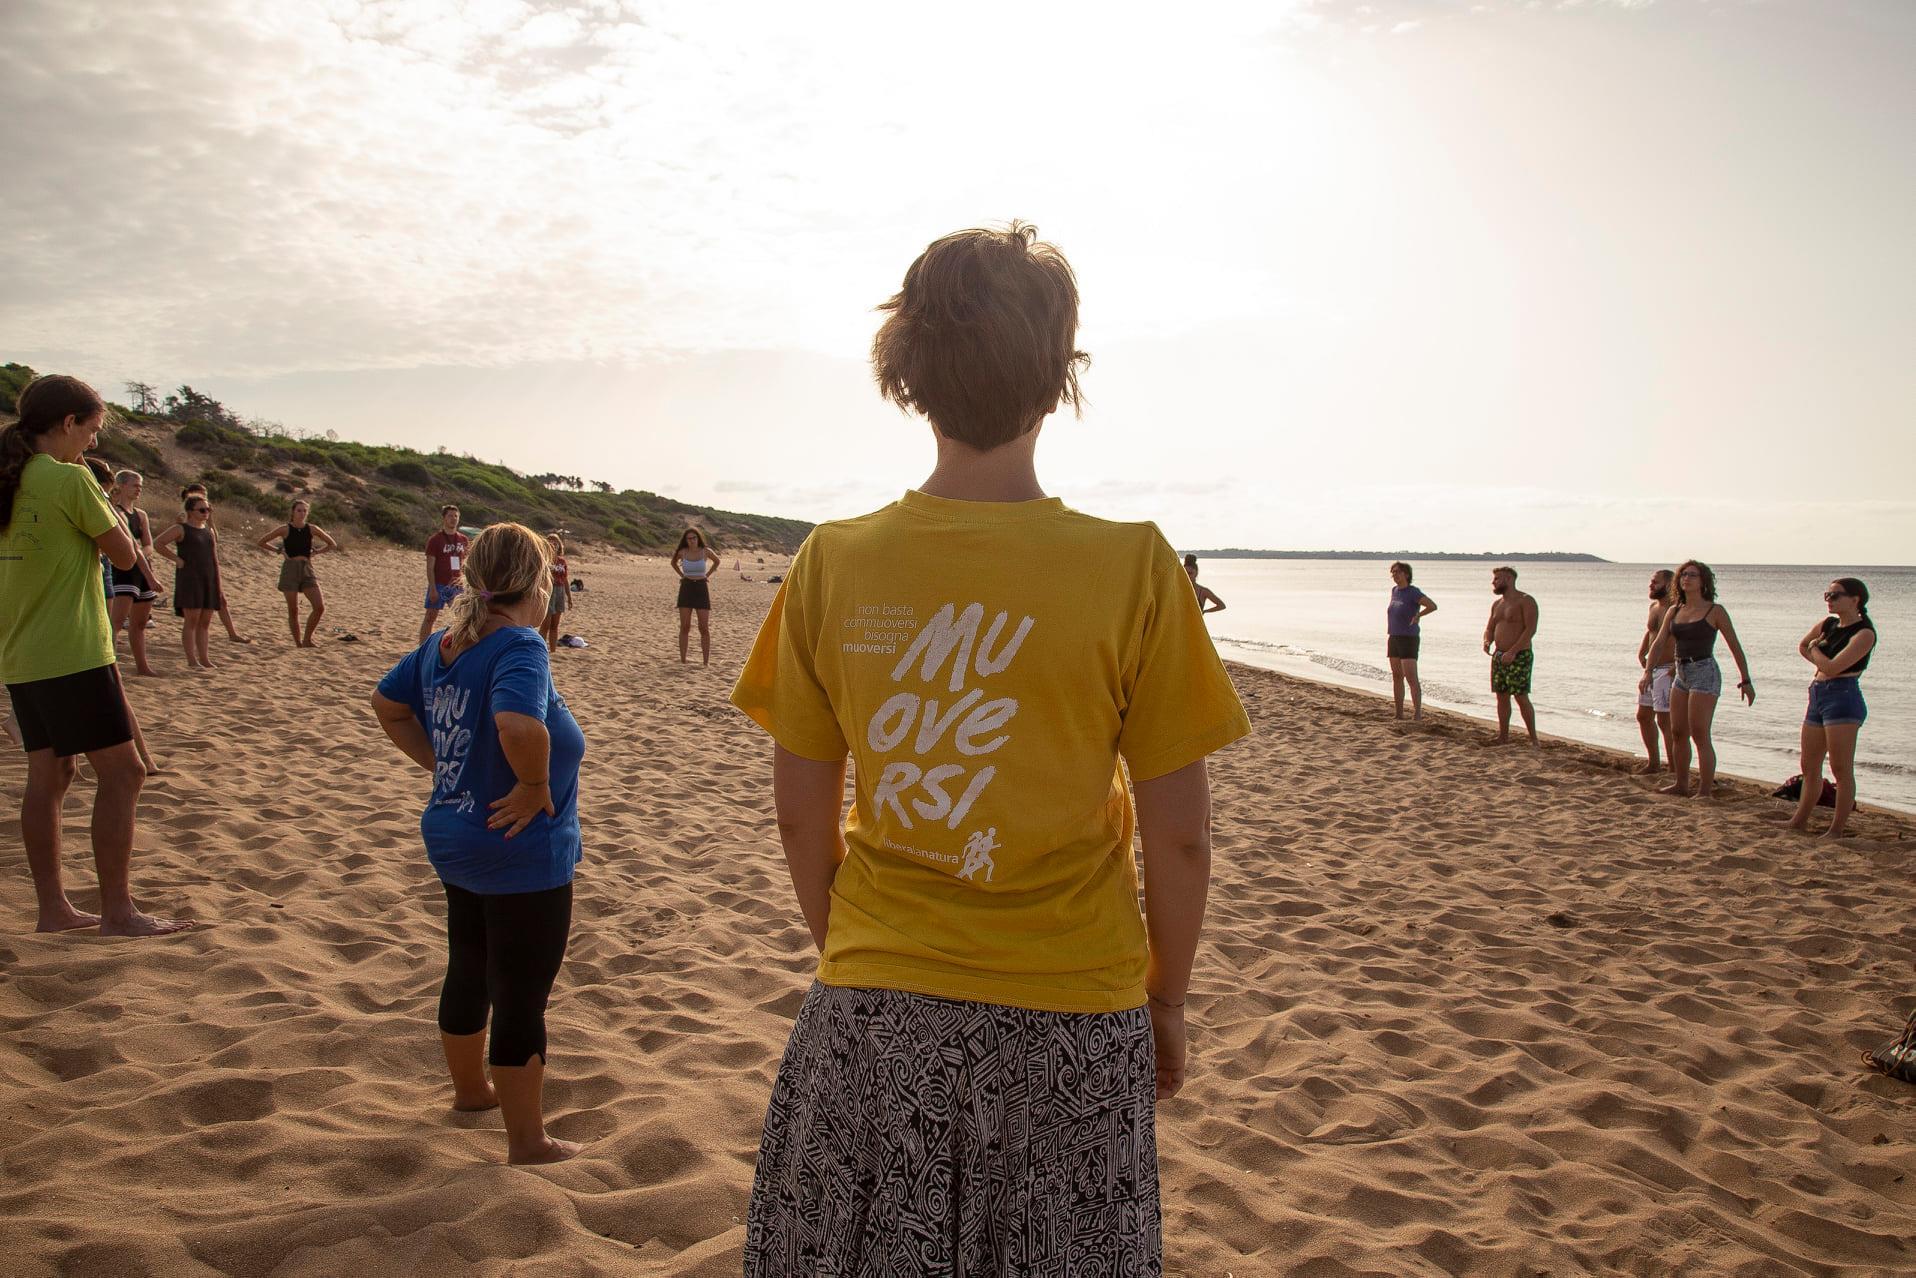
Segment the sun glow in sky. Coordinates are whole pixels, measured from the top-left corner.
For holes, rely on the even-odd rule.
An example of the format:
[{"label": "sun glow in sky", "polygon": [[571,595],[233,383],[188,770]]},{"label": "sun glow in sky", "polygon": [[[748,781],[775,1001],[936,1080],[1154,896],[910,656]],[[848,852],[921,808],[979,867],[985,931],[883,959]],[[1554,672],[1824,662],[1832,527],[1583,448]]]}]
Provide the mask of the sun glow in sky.
[{"label": "sun glow in sky", "polygon": [[958,227],[1025,217],[1071,256],[1084,294],[1087,413],[1047,423],[1040,475],[1072,504],[1111,517],[1156,519],[1180,546],[1590,551],[1616,559],[1916,563],[1916,345],[1915,5],[1898,0],[1388,0],[1193,5],[640,3],[633,0],[25,0],[10,6],[0,74],[9,161],[0,211],[0,357],[84,375],[115,396],[123,379],[193,384],[241,410],[315,432],[458,451],[734,508],[823,520],[878,506],[929,469],[927,429],[878,401],[864,360],[875,313],[926,241]]}]

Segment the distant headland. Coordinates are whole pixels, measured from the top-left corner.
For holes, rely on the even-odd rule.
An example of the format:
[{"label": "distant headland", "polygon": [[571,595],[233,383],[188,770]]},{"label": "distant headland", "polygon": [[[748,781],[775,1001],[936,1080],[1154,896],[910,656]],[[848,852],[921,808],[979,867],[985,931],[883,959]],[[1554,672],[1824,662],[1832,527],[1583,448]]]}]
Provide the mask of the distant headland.
[{"label": "distant headland", "polygon": [[1267,550],[1226,548],[1222,549],[1180,551],[1203,558],[1220,559],[1345,560],[1400,560],[1478,562],[1517,562],[1606,563],[1613,562],[1591,554],[1578,552],[1485,552],[1475,553],[1453,552],[1306,550]]}]

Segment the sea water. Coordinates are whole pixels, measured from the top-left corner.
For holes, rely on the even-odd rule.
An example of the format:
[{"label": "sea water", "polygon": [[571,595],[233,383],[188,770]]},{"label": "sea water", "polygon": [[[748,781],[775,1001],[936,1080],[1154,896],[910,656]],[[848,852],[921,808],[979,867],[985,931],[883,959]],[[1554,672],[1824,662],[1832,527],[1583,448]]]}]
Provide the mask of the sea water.
[{"label": "sea water", "polygon": [[[1713,731],[1720,770],[1778,784],[1795,773],[1811,665],[1796,652],[1799,639],[1827,612],[1821,595],[1835,575],[1861,577],[1868,585],[1879,642],[1862,682],[1870,713],[1857,742],[1857,783],[1861,801],[1916,812],[1916,567],[1879,568],[1716,565],[1718,600],[1730,613],[1757,687],[1756,704],[1745,706],[1732,687],[1739,676],[1721,636],[1715,649],[1725,677]],[[1391,585],[1387,560],[1265,560],[1201,559],[1201,581],[1225,600],[1228,610],[1207,618],[1222,657],[1388,695],[1392,684],[1385,652],[1385,611]],[[1645,621],[1649,576],[1660,565],[1520,562],[1518,587],[1538,599],[1540,614],[1532,695],[1540,732],[1642,754],[1636,719],[1637,652]],[[1495,706],[1482,639],[1491,602],[1491,562],[1412,561],[1416,584],[1440,606],[1423,624],[1419,668],[1427,704],[1494,720]],[[1513,706],[1513,732],[1521,733],[1521,720]]]}]

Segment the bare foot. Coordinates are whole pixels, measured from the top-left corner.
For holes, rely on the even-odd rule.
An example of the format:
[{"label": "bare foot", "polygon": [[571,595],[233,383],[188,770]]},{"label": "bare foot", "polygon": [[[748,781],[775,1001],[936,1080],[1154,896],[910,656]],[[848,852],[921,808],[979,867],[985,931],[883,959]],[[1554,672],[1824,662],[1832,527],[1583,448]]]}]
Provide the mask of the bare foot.
[{"label": "bare foot", "polygon": [[77,910],[69,903],[64,903],[64,910],[51,916],[44,915],[39,919],[36,931],[42,933],[54,933],[94,927],[100,924],[100,917]]},{"label": "bare foot", "polygon": [[154,678],[162,677],[157,671],[149,667],[139,667],[136,671],[137,675],[145,677]]},{"label": "bare foot", "polygon": [[1856,838],[1853,832],[1838,829],[1833,826],[1823,834],[1822,838],[1835,840]]},{"label": "bare foot", "polygon": [[543,1146],[521,1153],[509,1153],[508,1164],[518,1166],[552,1164],[570,1159],[581,1151],[582,1144],[548,1137]]},{"label": "bare foot", "polygon": [[469,1096],[455,1095],[453,1109],[457,1112],[482,1112],[498,1108],[499,1102],[496,1092],[489,1082],[483,1092]]},{"label": "bare foot", "polygon": [[1687,786],[1673,783],[1659,788],[1658,793],[1680,797],[1690,797],[1691,792]]},{"label": "bare foot", "polygon": [[1637,764],[1631,771],[1636,775],[1653,775],[1660,774],[1663,770],[1661,763],[1656,761],[1649,761]]},{"label": "bare foot", "polygon": [[1696,793],[1694,797],[1704,800],[1714,800],[1718,797],[1712,787],[1702,787]]},{"label": "bare foot", "polygon": [[118,920],[102,920],[98,929],[101,936],[145,937],[167,935],[191,929],[195,926],[195,920],[172,920],[137,912],[124,919]]},{"label": "bare foot", "polygon": [[228,637],[230,642],[242,644],[250,644],[254,642],[250,637],[242,636],[236,633],[229,633]]}]

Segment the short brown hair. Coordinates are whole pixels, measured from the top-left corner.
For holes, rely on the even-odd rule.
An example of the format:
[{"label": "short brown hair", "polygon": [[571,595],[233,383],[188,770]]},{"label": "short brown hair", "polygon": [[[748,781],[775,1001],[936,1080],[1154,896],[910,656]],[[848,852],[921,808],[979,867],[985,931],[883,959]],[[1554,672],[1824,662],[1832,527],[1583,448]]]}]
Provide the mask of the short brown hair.
[{"label": "short brown hair", "polygon": [[1079,300],[1073,269],[1055,246],[1036,239],[1036,228],[1014,219],[1003,231],[974,227],[934,241],[909,267],[899,292],[877,308],[889,313],[872,342],[872,364],[881,395],[903,409],[920,411],[943,437],[987,451],[1025,435],[1062,402],[1078,410],[1082,402],[1077,373],[1090,357],[1075,347]]}]

